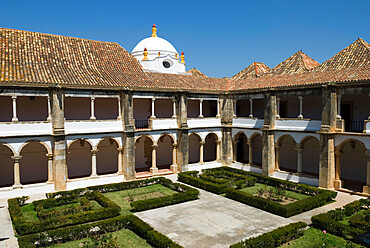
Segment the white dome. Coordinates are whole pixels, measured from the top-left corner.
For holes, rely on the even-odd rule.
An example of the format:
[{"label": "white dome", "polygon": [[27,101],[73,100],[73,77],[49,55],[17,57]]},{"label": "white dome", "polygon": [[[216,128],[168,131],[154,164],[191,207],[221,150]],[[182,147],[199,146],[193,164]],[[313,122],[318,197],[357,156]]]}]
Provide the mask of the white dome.
[{"label": "white dome", "polygon": [[132,53],[131,54],[135,56],[135,55],[142,54],[145,48],[146,48],[149,53],[152,52],[157,52],[173,54],[173,55],[178,53],[172,44],[166,40],[162,38],[158,37],[148,37],[139,42],[132,51]]}]

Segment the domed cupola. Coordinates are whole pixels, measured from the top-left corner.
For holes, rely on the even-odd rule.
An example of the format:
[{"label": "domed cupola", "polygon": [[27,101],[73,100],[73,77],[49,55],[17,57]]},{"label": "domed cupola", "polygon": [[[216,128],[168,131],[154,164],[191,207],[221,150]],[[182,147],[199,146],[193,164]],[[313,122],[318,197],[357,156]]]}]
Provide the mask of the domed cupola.
[{"label": "domed cupola", "polygon": [[178,74],[185,74],[186,72],[184,57],[183,51],[180,56],[172,44],[166,40],[157,36],[157,29],[155,24],[152,28],[152,33],[151,37],[146,38],[140,41],[134,48],[131,53],[135,58],[139,60],[144,69],[152,72],[156,72]]}]

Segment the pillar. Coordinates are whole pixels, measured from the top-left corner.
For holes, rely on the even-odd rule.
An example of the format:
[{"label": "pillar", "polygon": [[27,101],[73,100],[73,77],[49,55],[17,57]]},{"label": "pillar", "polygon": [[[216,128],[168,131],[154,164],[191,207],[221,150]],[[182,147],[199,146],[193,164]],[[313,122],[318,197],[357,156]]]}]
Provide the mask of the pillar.
[{"label": "pillar", "polygon": [[203,118],[204,117],[203,114],[203,99],[200,99],[200,103],[199,108],[200,113],[198,117],[199,118]]},{"label": "pillar", "polygon": [[275,170],[278,171],[279,171],[280,165],[280,147],[277,143],[275,146]]},{"label": "pillar", "polygon": [[90,177],[95,177],[99,176],[97,174],[97,166],[96,157],[98,150],[99,149],[93,149],[92,151],[91,149],[92,157],[92,165],[91,163],[92,172]]},{"label": "pillar", "polygon": [[178,128],[177,133],[177,137],[176,162],[178,167],[178,171],[183,172],[187,171],[188,170],[189,150],[188,135],[187,116],[187,98],[185,93],[181,93],[183,94],[178,94],[175,96],[177,107],[176,106],[177,120]]},{"label": "pillar", "polygon": [[336,117],[337,119],[341,119],[341,95],[337,95],[337,113]]},{"label": "pillar", "polygon": [[296,144],[296,148],[295,148],[297,152],[297,171],[298,173],[302,173],[302,145],[300,144]]},{"label": "pillar", "polygon": [[363,193],[370,194],[370,149],[367,149],[366,153],[367,163],[367,171],[366,184],[367,185],[363,186]]},{"label": "pillar", "polygon": [[47,100],[48,114],[47,121],[50,122],[52,118],[51,113],[51,99],[49,94],[48,93]]},{"label": "pillar", "polygon": [[173,144],[172,145],[173,149],[172,150],[172,159],[173,157],[172,165],[170,167],[171,171],[175,173],[177,173],[178,169],[176,160],[177,152],[177,144],[175,143]]},{"label": "pillar", "polygon": [[122,120],[122,115],[121,100],[119,95],[118,100],[118,115],[117,120]]},{"label": "pillar", "polygon": [[95,99],[95,98],[93,95],[91,98],[91,115],[90,120],[96,120],[95,113],[94,114],[95,108],[95,103],[94,105]]},{"label": "pillar", "polygon": [[303,113],[302,115],[303,111],[303,97],[301,96],[299,96],[299,112],[300,110],[299,114],[298,119],[303,119]]},{"label": "pillar", "polygon": [[153,174],[158,174],[158,168],[156,166],[156,150],[158,146],[159,145],[154,144],[153,146],[152,144],[152,167],[150,168],[150,172]]},{"label": "pillar", "polygon": [[232,143],[232,129],[233,115],[234,111],[233,106],[234,102],[231,96],[225,95],[226,96],[222,96],[221,101],[221,136],[221,164],[224,166],[228,166],[232,164],[233,149],[232,148],[233,144]]},{"label": "pillar", "polygon": [[177,118],[176,111],[176,101],[177,100],[173,99],[173,113],[172,117],[173,119]]},{"label": "pillar", "polygon": [[22,188],[22,186],[20,182],[20,170],[19,163],[22,156],[19,156],[15,155],[17,156],[12,156],[12,157],[14,164],[14,183],[13,187],[14,189],[18,188]]},{"label": "pillar", "polygon": [[54,179],[53,173],[54,175],[53,168],[53,154],[46,154],[46,155],[48,159],[48,181],[46,182],[51,183],[55,180]]},{"label": "pillar", "polygon": [[264,124],[262,130],[262,174],[266,176],[272,176],[275,170],[275,151],[274,132],[277,106],[276,105],[276,97],[275,92],[268,92],[265,96],[264,120]]},{"label": "pillar", "polygon": [[122,147],[118,147],[117,149],[118,153],[118,170],[117,174],[122,175],[123,173],[123,149]]},{"label": "pillar", "polygon": [[220,162],[221,158],[221,142],[220,140],[216,140],[216,161],[219,162]]},{"label": "pillar", "polygon": [[342,187],[341,174],[341,159],[342,151],[338,150],[335,150],[335,173],[334,188],[336,189],[340,189]]},{"label": "pillar", "polygon": [[253,164],[253,151],[252,142],[252,138],[248,138],[250,139],[247,139],[248,147],[248,161],[250,166],[254,165]]},{"label": "pillar", "polygon": [[232,163],[235,163],[237,160],[237,145],[238,141],[237,140],[233,140],[232,142],[233,146],[233,150]]},{"label": "pillar", "polygon": [[280,114],[279,116],[280,112],[280,98],[276,98],[277,104],[277,106],[276,113],[277,111],[276,118],[280,118]]},{"label": "pillar", "polygon": [[17,107],[16,103],[17,105],[16,99],[17,101],[17,96],[12,96],[12,103],[13,115],[12,122],[18,122],[17,113]]},{"label": "pillar", "polygon": [[199,164],[204,164],[204,146],[205,142],[200,142],[200,157]]},{"label": "pillar", "polygon": [[152,98],[151,105],[152,113],[151,118],[156,118],[155,113],[155,98]]},{"label": "pillar", "polygon": [[250,107],[250,113],[249,117],[252,118],[253,118],[253,99],[249,99]]},{"label": "pillar", "polygon": [[220,99],[217,99],[217,113],[216,118],[219,118],[220,116]]},{"label": "pillar", "polygon": [[237,100],[233,100],[233,117],[236,117],[236,110]]}]

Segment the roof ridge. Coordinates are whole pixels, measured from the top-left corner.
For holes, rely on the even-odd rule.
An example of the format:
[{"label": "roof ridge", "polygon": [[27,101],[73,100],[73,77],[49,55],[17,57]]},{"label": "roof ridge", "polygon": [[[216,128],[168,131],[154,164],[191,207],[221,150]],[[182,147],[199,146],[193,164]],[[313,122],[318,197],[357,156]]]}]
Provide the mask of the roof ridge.
[{"label": "roof ridge", "polygon": [[358,41],[370,51],[370,44],[368,43],[363,39],[359,37],[355,42]]}]

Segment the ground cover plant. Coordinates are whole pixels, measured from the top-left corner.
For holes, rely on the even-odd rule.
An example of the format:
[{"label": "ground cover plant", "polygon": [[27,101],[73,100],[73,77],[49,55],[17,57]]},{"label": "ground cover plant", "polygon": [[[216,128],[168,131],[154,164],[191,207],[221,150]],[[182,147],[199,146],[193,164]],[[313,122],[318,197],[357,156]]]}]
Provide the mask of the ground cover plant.
[{"label": "ground cover plant", "polygon": [[370,199],[362,199],[357,201],[350,203],[341,208],[338,208],[325,213],[314,216],[311,218],[313,226],[321,230],[325,230],[330,233],[357,242],[356,237],[370,230]]},{"label": "ground cover plant", "polygon": [[[185,172],[179,173],[178,179],[182,182],[204,189],[211,192],[219,194],[226,193],[226,197],[281,216],[288,217],[301,213],[326,204],[333,201],[337,193],[332,191],[320,189],[316,187],[295,183],[241,170],[229,167],[219,167],[217,168],[202,170],[202,174],[196,171]],[[244,176],[248,179],[240,186],[238,185],[239,177]],[[211,176],[216,177],[215,181]],[[222,174],[226,176],[218,176]],[[225,182],[229,179],[229,183]]]}]

